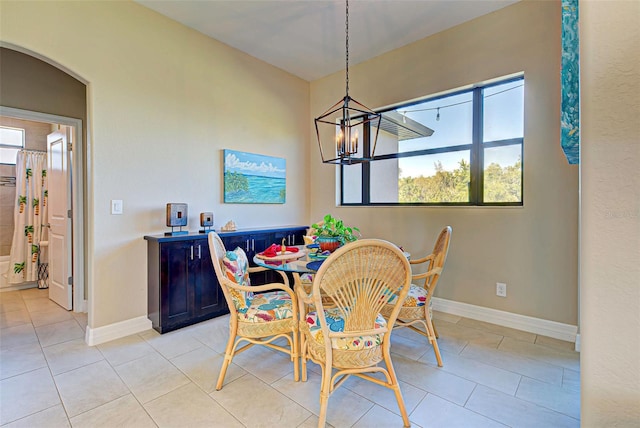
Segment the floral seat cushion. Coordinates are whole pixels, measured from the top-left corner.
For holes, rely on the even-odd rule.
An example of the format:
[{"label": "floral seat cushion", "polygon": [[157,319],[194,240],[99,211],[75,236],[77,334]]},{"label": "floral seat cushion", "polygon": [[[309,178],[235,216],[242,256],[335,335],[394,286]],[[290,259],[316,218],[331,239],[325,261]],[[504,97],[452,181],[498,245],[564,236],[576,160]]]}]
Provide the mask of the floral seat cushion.
[{"label": "floral seat cushion", "polygon": [[[417,307],[424,306],[425,304],[428,293],[426,289],[420,286],[415,285],[411,284],[409,292],[403,304],[403,307]],[[393,295],[388,304],[394,305],[397,298],[397,295]]]},{"label": "floral seat cushion", "polygon": [[248,307],[238,310],[238,320],[245,322],[268,322],[293,318],[293,308],[291,296],[284,291],[275,291],[266,293],[254,294],[252,298],[248,303]]},{"label": "floral seat cushion", "polygon": [[[374,335],[343,338],[332,338],[332,346],[335,349],[348,350],[361,350],[375,347],[381,345],[384,333]],[[330,331],[335,332],[340,332],[344,331],[344,321],[338,308],[325,309],[325,316]],[[306,314],[306,321],[314,341],[320,344],[324,344],[324,340],[319,320],[315,311]],[[375,324],[375,328],[384,328],[387,324],[382,315],[378,314]]]},{"label": "floral seat cushion", "polygon": [[[266,322],[285,319],[293,317],[292,307],[292,303],[290,295],[283,291],[279,291],[257,294],[240,290],[229,288],[230,293],[240,321],[247,322]],[[250,286],[249,271],[249,264],[245,252],[240,247],[232,251],[227,251],[223,260],[224,272],[227,278],[239,285]]]}]

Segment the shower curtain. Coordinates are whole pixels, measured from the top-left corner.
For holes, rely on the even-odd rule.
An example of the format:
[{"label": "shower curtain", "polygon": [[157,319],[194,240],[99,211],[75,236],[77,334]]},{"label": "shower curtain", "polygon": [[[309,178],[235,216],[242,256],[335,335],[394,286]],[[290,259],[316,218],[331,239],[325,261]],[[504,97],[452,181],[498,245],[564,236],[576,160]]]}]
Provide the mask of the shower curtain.
[{"label": "shower curtain", "polygon": [[14,232],[10,256],[9,283],[19,283],[36,281],[38,277],[38,260],[41,240],[46,240],[48,218],[47,207],[48,188],[47,181],[47,153],[23,150],[18,152],[16,163],[16,201],[14,217]]}]

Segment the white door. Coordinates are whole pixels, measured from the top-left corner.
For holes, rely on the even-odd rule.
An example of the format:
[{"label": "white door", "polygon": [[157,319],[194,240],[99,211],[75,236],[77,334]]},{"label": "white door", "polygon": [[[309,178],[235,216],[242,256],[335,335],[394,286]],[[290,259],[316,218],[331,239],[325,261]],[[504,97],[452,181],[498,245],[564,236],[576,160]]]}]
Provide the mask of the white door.
[{"label": "white door", "polygon": [[49,134],[47,139],[48,155],[48,169],[47,173],[48,183],[49,222],[50,226],[49,235],[49,298],[67,310],[72,310],[72,252],[71,183],[69,171],[72,164],[70,146],[72,139],[72,127],[60,126],[59,130]]}]

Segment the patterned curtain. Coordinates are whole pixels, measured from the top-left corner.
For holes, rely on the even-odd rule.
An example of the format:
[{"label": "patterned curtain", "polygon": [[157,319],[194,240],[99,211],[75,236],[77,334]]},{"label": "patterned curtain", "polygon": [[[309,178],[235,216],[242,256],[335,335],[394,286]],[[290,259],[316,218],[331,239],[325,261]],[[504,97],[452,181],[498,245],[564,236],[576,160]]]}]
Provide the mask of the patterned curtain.
[{"label": "patterned curtain", "polygon": [[9,283],[19,283],[36,281],[38,277],[39,255],[41,240],[46,240],[48,218],[47,207],[48,186],[47,181],[47,154],[43,152],[38,152],[23,150],[17,153],[16,168],[16,202],[14,218],[14,232],[10,257]]}]

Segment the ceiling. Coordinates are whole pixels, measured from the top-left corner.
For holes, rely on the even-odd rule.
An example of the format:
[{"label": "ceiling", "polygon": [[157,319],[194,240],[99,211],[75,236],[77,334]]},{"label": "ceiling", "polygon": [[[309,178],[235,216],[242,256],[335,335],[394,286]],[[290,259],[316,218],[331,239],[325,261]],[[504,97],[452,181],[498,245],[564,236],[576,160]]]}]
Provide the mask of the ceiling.
[{"label": "ceiling", "polygon": [[[140,4],[207,35],[308,81],[312,81],[345,68],[345,0],[135,0]],[[349,65],[356,64],[480,16],[515,3],[520,0],[351,0],[349,7]]]}]

